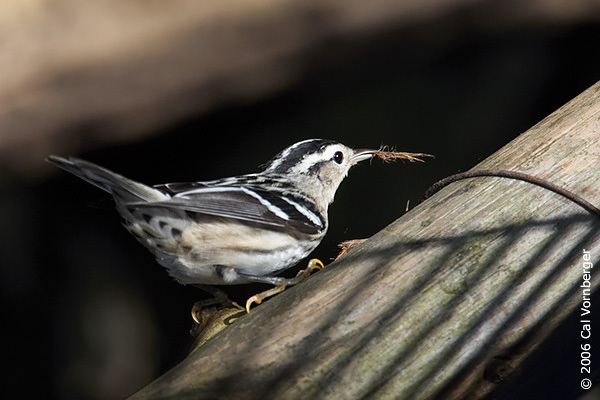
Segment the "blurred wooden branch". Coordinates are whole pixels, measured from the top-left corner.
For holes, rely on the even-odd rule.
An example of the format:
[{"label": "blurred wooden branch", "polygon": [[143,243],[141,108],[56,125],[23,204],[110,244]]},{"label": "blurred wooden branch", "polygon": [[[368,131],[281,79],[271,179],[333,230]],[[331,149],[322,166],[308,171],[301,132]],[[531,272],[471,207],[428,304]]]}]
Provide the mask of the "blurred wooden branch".
[{"label": "blurred wooden branch", "polygon": [[129,140],[157,131],[180,119],[205,112],[223,102],[257,98],[290,85],[318,62],[318,57],[309,57],[326,39],[337,38],[336,43],[353,43],[362,36],[368,37],[386,30],[435,20],[467,6],[479,7],[481,19],[501,24],[528,21],[554,22],[592,18],[597,3],[589,0],[571,1],[565,6],[550,0],[539,0],[522,7],[520,2],[502,2],[463,0],[396,1],[392,0],[377,0],[369,2],[339,0],[291,2],[280,0],[256,1],[226,0],[175,0],[167,2],[140,0],[83,2],[71,0],[14,0],[0,4],[0,157],[0,178],[8,171],[24,173],[39,168],[48,152],[75,153],[107,143]]},{"label": "blurred wooden branch", "polygon": [[[451,184],[303,284],[293,287],[258,307],[196,349],[176,367],[134,395],[132,399],[185,398],[267,399],[343,398],[480,399],[506,379],[518,377],[518,367],[570,313],[581,306],[585,249],[594,263],[600,259],[600,221],[575,204],[551,192],[528,183],[500,178],[478,178]],[[474,168],[523,171],[548,180],[583,196],[593,204],[600,204],[600,82],[555,112]],[[595,290],[600,282],[600,274],[592,274],[591,287]]]}]

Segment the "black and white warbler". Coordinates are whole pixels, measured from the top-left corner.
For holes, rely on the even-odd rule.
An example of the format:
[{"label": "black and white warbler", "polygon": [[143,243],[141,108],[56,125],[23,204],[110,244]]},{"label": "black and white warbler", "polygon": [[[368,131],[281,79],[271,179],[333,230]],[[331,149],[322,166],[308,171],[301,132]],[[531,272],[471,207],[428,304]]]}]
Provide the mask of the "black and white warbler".
[{"label": "black and white warbler", "polygon": [[[131,180],[90,162],[75,158],[48,157],[48,161],[113,195],[117,210],[125,221],[124,226],[145,246],[154,254],[158,262],[180,283],[200,285],[229,285],[258,282],[282,286],[293,284],[298,280],[279,277],[276,274],[294,265],[311,253],[324,237],[328,227],[328,207],[333,201],[336,190],[352,166],[375,155],[377,150],[355,150],[331,140],[313,139],[296,143],[281,152],[270,161],[262,172],[204,182],[174,183],[149,186]],[[255,297],[248,301],[260,303],[263,297]]]}]

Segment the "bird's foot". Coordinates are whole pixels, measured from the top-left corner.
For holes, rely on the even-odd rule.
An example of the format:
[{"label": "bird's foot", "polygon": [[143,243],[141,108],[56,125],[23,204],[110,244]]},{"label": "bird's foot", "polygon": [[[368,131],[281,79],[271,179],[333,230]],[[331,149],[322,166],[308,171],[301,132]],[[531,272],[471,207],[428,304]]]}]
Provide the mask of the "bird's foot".
[{"label": "bird's foot", "polygon": [[271,297],[285,290],[289,286],[295,285],[303,281],[310,276],[312,272],[320,270],[326,266],[318,259],[311,259],[308,264],[307,268],[299,271],[295,278],[293,278],[282,284],[276,285],[272,288],[263,292],[257,294],[251,297],[247,300],[245,309],[249,314],[252,303],[261,304],[264,299]]}]

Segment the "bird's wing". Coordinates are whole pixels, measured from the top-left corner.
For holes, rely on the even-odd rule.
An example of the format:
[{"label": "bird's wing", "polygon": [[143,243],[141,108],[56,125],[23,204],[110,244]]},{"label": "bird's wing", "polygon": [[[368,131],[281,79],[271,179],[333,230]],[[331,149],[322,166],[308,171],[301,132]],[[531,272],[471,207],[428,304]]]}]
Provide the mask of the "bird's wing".
[{"label": "bird's wing", "polygon": [[306,199],[299,198],[290,194],[277,191],[245,186],[208,186],[202,183],[193,183],[191,184],[174,184],[155,186],[160,190],[168,189],[173,196],[167,200],[156,202],[140,202],[128,203],[127,206],[144,207],[157,207],[181,210],[191,213],[228,218],[260,225],[268,229],[283,229],[295,231],[299,233],[311,235],[321,233],[327,225]]}]

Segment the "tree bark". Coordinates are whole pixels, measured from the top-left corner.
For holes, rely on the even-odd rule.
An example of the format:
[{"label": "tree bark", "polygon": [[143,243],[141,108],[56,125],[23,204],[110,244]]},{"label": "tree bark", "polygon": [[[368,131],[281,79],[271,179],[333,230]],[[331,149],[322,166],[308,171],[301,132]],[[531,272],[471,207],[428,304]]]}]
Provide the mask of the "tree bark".
[{"label": "tree bark", "polygon": [[[599,218],[556,194],[526,182],[490,177],[461,181],[448,186],[303,283],[289,289],[244,316],[193,351],[184,361],[136,394],[131,399],[162,398],[292,399],[321,398],[394,398],[427,399],[436,397],[479,399],[512,374],[571,312],[581,307],[586,253],[594,263],[600,258]],[[479,164],[474,169],[503,169],[523,172],[540,177],[571,190],[594,204],[600,204],[600,83],[596,84]],[[598,287],[600,274],[591,273],[591,290]]]}]

